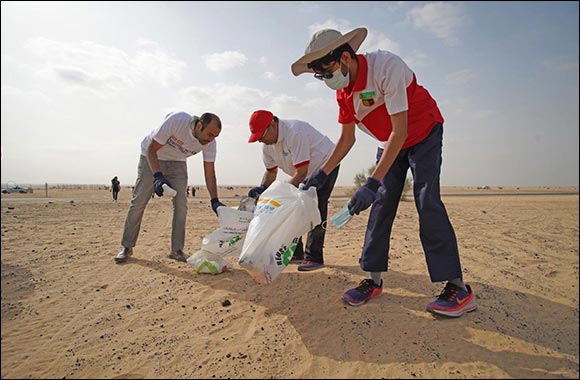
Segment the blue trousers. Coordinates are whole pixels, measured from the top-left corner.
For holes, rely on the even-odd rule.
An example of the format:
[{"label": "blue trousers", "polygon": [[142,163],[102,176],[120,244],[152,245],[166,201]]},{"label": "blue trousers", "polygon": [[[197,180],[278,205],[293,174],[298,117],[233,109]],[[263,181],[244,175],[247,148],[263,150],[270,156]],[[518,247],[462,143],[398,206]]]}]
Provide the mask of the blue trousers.
[{"label": "blue trousers", "polygon": [[[462,273],[456,236],[440,196],[440,171],[442,160],[442,147],[443,125],[435,125],[427,138],[414,146],[401,150],[396,159],[382,181],[382,185],[377,192],[377,197],[371,208],[359,267],[368,272],[388,272],[388,257],[390,246],[390,236],[409,167],[411,170],[414,181],[413,189],[416,207],[419,217],[420,236],[431,281],[438,282],[462,277]],[[380,148],[377,152],[377,163],[384,150]]]}]

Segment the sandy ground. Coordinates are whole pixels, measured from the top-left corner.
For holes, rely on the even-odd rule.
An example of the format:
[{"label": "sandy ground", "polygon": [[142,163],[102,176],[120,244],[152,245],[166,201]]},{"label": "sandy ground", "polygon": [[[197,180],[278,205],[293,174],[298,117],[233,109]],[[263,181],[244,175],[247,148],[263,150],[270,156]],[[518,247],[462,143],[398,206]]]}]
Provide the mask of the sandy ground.
[{"label": "sandy ground", "polygon": [[[339,295],[365,277],[358,265],[368,210],[340,230],[329,228],[325,247],[326,268],[308,273],[298,272],[293,263],[271,284],[261,285],[236,264],[233,271],[218,275],[196,274],[191,266],[167,258],[171,229],[171,202],[166,199],[152,199],[146,211],[134,256],[125,265],[114,264],[113,257],[118,251],[130,193],[124,188],[117,203],[111,201],[108,191],[50,190],[46,199],[43,189],[32,194],[1,195],[2,378],[579,378],[579,189],[493,189],[487,190],[448,188],[443,198],[458,238],[465,279],[474,288],[480,308],[458,319],[436,317],[425,311],[425,305],[440,293],[443,284],[431,284],[418,235],[418,221],[413,201],[401,202],[392,235],[389,273],[384,276],[384,294],[357,308],[345,305]],[[189,201],[186,248],[190,254],[200,249],[201,239],[219,226],[203,190]],[[223,203],[235,207],[248,188],[221,189]],[[330,198],[330,215],[346,203],[347,197]],[[338,189],[335,194],[344,194],[348,189]],[[539,192],[551,193],[543,195],[524,195]],[[555,192],[573,192],[566,196]]]}]

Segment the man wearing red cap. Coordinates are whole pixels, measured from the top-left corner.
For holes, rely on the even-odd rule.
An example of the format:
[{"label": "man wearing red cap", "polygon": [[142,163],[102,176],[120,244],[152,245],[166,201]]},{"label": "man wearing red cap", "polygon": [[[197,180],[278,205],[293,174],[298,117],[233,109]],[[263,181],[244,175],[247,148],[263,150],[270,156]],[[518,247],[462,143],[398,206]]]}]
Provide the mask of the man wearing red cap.
[{"label": "man wearing red cap", "polygon": [[[258,141],[262,143],[263,161],[266,168],[261,185],[253,188],[249,191],[248,196],[256,198],[276,179],[278,168],[292,177],[289,182],[296,187],[319,168],[329,157],[334,148],[332,141],[307,122],[296,120],[282,120],[266,110],[257,110],[250,116],[249,125],[251,134],[248,142],[252,143]],[[325,230],[322,226],[327,217],[328,201],[339,172],[339,166],[336,166],[329,174],[324,184],[317,188],[318,204],[322,223],[308,233],[308,238],[305,251],[301,239],[294,254],[294,260],[305,258],[298,267],[298,271],[309,271],[321,268],[324,264],[323,249]]]},{"label": "man wearing red cap", "polygon": [[400,57],[388,51],[355,54],[367,35],[367,28],[357,28],[344,35],[333,29],[320,30],[314,34],[303,56],[290,67],[295,76],[309,72],[335,91],[339,107],[338,121],[342,126],[342,132],[334,151],[322,167],[307,180],[305,185],[318,187],[347,154],[354,144],[356,126],[379,142],[376,167],[363,185],[357,190],[348,204],[349,214],[355,215],[371,207],[360,263],[361,268],[370,274],[370,278],[363,280],[358,286],[343,293],[343,300],[353,306],[361,305],[381,293],[383,284],[381,273],[387,271],[390,235],[408,170],[411,169],[414,180],[414,196],[420,222],[420,236],[431,280],[435,282],[447,281],[445,287],[437,299],[427,305],[427,311],[456,318],[478,308],[472,288],[463,281],[456,236],[440,197],[440,170],[442,159],[443,118],[435,101],[424,87],[419,84],[414,73]]}]

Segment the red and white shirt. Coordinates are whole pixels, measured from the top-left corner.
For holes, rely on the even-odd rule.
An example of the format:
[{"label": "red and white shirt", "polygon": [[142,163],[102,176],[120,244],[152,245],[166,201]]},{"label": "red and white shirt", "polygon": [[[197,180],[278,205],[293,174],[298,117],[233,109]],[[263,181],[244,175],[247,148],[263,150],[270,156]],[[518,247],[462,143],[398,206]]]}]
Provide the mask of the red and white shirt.
[{"label": "red and white shirt", "polygon": [[283,171],[290,176],[294,176],[296,169],[304,165],[308,165],[307,177],[323,165],[330,155],[334,148],[334,143],[326,136],[321,133],[308,123],[303,121],[295,120],[283,120],[279,119],[278,130],[278,139],[276,143],[271,145],[263,144],[263,161],[265,166],[268,171],[274,171],[279,167]]},{"label": "red and white shirt", "polygon": [[194,137],[193,132],[194,125],[193,121],[199,119],[184,112],[177,112],[168,114],[161,126],[156,129],[143,139],[141,143],[141,154],[147,156],[147,149],[152,139],[163,145],[157,152],[157,156],[159,160],[170,161],[186,161],[187,158],[200,152],[203,152],[203,160],[206,162],[215,162],[217,149],[217,144],[215,139],[210,143],[203,145]]},{"label": "red and white shirt", "polygon": [[384,146],[392,131],[390,115],[408,110],[408,124],[407,137],[401,149],[404,149],[423,141],[429,134],[433,126],[444,121],[435,101],[426,89],[417,83],[414,73],[399,56],[389,52],[381,50],[358,56],[358,72],[356,81],[347,87],[336,91],[336,96],[339,107],[339,123],[346,124],[353,122],[363,131],[379,141],[381,146]]}]

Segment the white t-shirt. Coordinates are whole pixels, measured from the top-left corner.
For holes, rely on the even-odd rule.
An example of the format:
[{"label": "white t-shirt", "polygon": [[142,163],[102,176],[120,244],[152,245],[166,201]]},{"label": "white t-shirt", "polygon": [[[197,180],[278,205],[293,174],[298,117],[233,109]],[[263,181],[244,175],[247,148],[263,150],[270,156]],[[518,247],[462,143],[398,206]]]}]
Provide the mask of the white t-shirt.
[{"label": "white t-shirt", "polygon": [[[358,92],[353,96],[354,106],[357,111],[357,118],[362,121],[371,111],[378,107],[386,106],[389,115],[391,115],[408,110],[407,88],[411,83],[413,79],[413,72],[400,57],[387,51],[379,51],[378,52],[368,53],[364,55],[368,63],[367,82],[367,88],[361,92],[377,94],[374,106],[368,107],[363,106],[361,97]],[[372,137],[376,138],[363,122],[357,124],[360,129]],[[384,148],[387,141],[379,141],[379,147]]]},{"label": "white t-shirt", "polygon": [[288,175],[294,176],[296,169],[304,165],[308,165],[307,177],[323,165],[334,148],[334,143],[326,136],[321,133],[308,123],[303,121],[295,120],[280,120],[278,126],[278,140],[275,144],[269,145],[263,144],[263,161],[267,170],[272,171],[279,167]]},{"label": "white t-shirt", "polygon": [[147,149],[153,138],[154,140],[163,145],[157,152],[157,156],[159,160],[168,161],[186,161],[187,158],[200,152],[203,152],[203,160],[206,162],[215,162],[217,148],[217,144],[215,139],[208,144],[203,145],[193,136],[194,120],[200,119],[183,112],[177,112],[168,114],[161,126],[156,129],[143,139],[141,143],[141,154],[147,156]]}]

